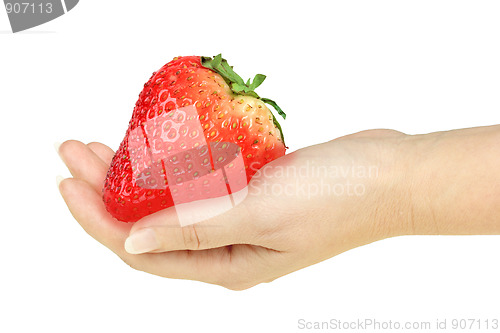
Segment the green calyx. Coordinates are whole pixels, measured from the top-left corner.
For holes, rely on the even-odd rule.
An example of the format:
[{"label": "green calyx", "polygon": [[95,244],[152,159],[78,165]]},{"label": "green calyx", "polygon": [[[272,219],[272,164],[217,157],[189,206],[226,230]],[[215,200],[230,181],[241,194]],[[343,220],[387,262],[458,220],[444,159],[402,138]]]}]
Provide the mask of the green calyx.
[{"label": "green calyx", "polygon": [[[260,97],[254,90],[263,83],[266,78],[266,76],[262,74],[257,74],[251,82],[249,78],[246,82],[238,75],[234,72],[233,67],[229,65],[226,59],[222,58],[221,54],[219,54],[213,58],[209,57],[201,57],[201,62],[203,66],[214,71],[223,77],[223,78],[235,94],[242,95],[251,96],[261,100],[265,103],[271,105],[283,119],[286,119],[286,115],[282,109],[278,106],[276,102],[270,99]],[[272,115],[274,124],[280,131],[283,142],[284,143],[283,133],[280,125],[274,115]]]}]

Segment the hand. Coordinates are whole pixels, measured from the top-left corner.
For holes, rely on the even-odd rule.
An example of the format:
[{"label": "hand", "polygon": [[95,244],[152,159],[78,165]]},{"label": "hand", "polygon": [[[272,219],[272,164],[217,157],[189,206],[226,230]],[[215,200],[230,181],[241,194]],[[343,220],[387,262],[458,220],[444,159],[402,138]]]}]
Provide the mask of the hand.
[{"label": "hand", "polygon": [[385,238],[402,234],[403,230],[393,223],[395,211],[399,214],[407,207],[401,184],[406,170],[394,167],[401,153],[401,143],[407,135],[391,130],[371,130],[350,135],[325,143],[298,150],[268,164],[255,175],[248,186],[248,195],[241,204],[219,216],[181,228],[173,207],[148,216],[133,224],[116,221],[105,209],[101,196],[102,185],[113,154],[111,149],[100,143],[83,144],[77,141],[67,141],[60,146],[59,153],[74,177],[60,181],[59,189],[73,216],[90,235],[114,252],[125,262],[133,268],[165,277],[197,280],[220,285],[235,290],[245,289],[263,282],[269,282],[281,276],[329,258],[352,248]]}]

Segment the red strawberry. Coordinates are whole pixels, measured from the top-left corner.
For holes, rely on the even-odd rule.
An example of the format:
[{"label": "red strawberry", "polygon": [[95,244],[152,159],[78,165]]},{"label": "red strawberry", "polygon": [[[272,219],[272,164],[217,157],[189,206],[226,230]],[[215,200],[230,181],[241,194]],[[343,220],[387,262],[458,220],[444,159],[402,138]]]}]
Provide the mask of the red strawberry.
[{"label": "red strawberry", "polygon": [[271,105],[285,118],[283,111],[271,100],[259,97],[254,91],[265,79],[265,75],[257,74],[253,80],[245,83],[220,55],[213,58],[192,56],[175,58],[153,74],[140,94],[125,136],[113,159],[104,184],[103,197],[107,210],[120,221],[133,222],[147,215],[176,204],[202,199],[218,197],[241,190],[258,170],[267,163],[285,154],[285,146],[280,126],[265,103]]}]

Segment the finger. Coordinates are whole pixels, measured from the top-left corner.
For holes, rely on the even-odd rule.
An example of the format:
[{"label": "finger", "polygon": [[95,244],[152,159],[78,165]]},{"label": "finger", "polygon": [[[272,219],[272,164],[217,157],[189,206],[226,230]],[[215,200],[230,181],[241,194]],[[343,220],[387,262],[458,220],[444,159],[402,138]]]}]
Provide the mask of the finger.
[{"label": "finger", "polygon": [[86,181],[70,178],[62,180],[59,186],[60,191],[73,216],[88,234],[115,253],[125,262],[133,268],[157,275],[170,278],[196,280],[224,286],[230,289],[240,290],[248,288],[265,279],[270,279],[264,273],[279,259],[282,254],[262,247],[249,245],[235,245],[228,247],[222,247],[200,251],[191,251],[187,250],[158,253],[148,253],[137,255],[130,254],[126,252],[123,245],[133,224],[120,222],[112,218],[106,210],[100,197]]},{"label": "finger", "polygon": [[101,192],[108,168],[108,165],[102,160],[86,145],[81,142],[73,140],[69,140],[61,144],[59,148],[59,153],[63,161],[67,166],[74,178],[85,180],[99,193]]},{"label": "finger", "polygon": [[233,254],[226,248],[218,248],[202,251],[176,251],[160,253],[148,253],[137,255],[129,255],[135,257],[129,263],[133,268],[153,274],[168,278],[196,280],[210,283],[219,284],[223,281],[222,276],[219,276],[222,270],[228,273],[231,261],[229,258]]},{"label": "finger", "polygon": [[101,197],[87,182],[79,179],[68,178],[61,181],[59,185],[59,190],[71,213],[87,233],[104,245],[123,258],[126,254],[123,245],[130,231],[131,225],[127,223],[120,222],[113,218],[106,210]]},{"label": "finger", "polygon": [[101,143],[97,142],[92,142],[86,145],[107,165],[110,165],[113,157],[114,155],[114,151],[110,148],[107,146]]},{"label": "finger", "polygon": [[132,267],[157,275],[169,278],[195,280],[218,285],[235,290],[243,290],[262,282],[272,279],[274,272],[268,268],[283,261],[283,254],[257,246],[245,245],[235,245],[228,247],[223,247],[199,251],[176,251],[160,253],[149,253],[136,255]]},{"label": "finger", "polygon": [[246,207],[248,207],[245,202],[219,215],[191,225],[181,226],[179,217],[176,212],[176,207],[169,208],[145,217],[134,224],[124,246],[128,252],[134,254],[149,252],[161,252],[181,250],[201,250],[215,248],[235,244],[254,244],[256,231],[255,226],[256,219],[255,214]]},{"label": "finger", "polygon": [[70,178],[60,181],[59,188],[61,193],[73,216],[88,234],[114,252],[125,262],[133,268],[157,275],[170,278],[196,280],[219,285],[232,289],[238,290],[245,289],[254,285],[260,281],[262,272],[271,265],[278,253],[264,248],[248,245],[236,245],[229,247],[223,247],[200,251],[176,251],[160,253],[148,253],[137,255],[133,255],[126,252],[123,245],[130,231],[132,224],[120,222],[112,218],[106,210],[100,197],[86,181]]},{"label": "finger", "polygon": [[[122,258],[126,263],[135,268],[166,277],[190,279],[209,279],[211,272],[207,261],[225,263],[224,256],[220,253],[206,253],[194,256],[186,252],[173,252],[166,256],[159,256],[162,254],[147,254],[139,256],[128,254],[125,250],[123,245],[129,233],[132,224],[120,222],[112,218],[105,209],[101,199],[88,183],[82,180],[68,178],[59,183],[59,189],[72,215],[88,234]],[[220,257],[218,262],[215,257],[216,254]],[[200,270],[205,271],[196,274]]]}]

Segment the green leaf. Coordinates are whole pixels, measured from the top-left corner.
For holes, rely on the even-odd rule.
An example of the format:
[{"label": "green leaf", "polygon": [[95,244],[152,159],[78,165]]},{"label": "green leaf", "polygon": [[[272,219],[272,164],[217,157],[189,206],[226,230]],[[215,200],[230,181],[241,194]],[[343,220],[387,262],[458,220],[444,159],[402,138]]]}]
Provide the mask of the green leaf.
[{"label": "green leaf", "polygon": [[201,61],[203,66],[212,70],[214,70],[213,66],[212,65],[212,58],[208,57],[201,57]]},{"label": "green leaf", "polygon": [[235,73],[231,66],[226,62],[228,61],[223,61],[221,65],[223,69],[227,74],[231,81],[242,85],[246,85],[245,84],[243,80],[239,75]]},{"label": "green leaf", "polygon": [[281,115],[284,118],[282,119],[286,119],[286,115],[282,109],[278,106],[276,102],[270,99],[266,98],[261,98],[262,101],[274,107],[280,116]]},{"label": "green leaf", "polygon": [[260,96],[256,93],[253,91],[247,91],[245,95],[254,97],[258,99],[260,99]]},{"label": "green leaf", "polygon": [[[262,74],[258,74],[254,77],[253,81],[250,86],[249,85],[250,90],[254,90],[263,83],[266,78],[266,76]],[[248,83],[247,84],[248,86]]]},{"label": "green leaf", "polygon": [[231,88],[232,86],[232,90],[236,92],[241,92],[246,90],[244,89],[248,88],[244,85],[241,85],[237,83],[232,83]]},{"label": "green leaf", "polygon": [[217,54],[219,55],[215,56],[212,62],[212,64],[213,68],[217,69],[220,65],[222,61],[222,57],[221,54]]},{"label": "green leaf", "polygon": [[282,141],[286,148],[286,144],[284,138],[283,132],[281,127],[279,123],[273,113],[271,111],[271,113],[273,120],[273,124],[279,129]]},{"label": "green leaf", "polygon": [[[201,57],[202,65],[207,68],[208,68],[221,75],[225,82],[230,86],[232,91],[236,94],[250,96],[257,98],[270,105],[277,111],[279,115],[286,119],[286,115],[276,102],[267,98],[261,98],[254,90],[262,84],[267,77],[261,73],[254,76],[252,83],[250,79],[245,82],[239,75],[234,72],[233,67],[229,65],[226,59],[224,59],[220,53],[214,57]],[[273,120],[273,124],[280,130],[281,136],[284,144],[284,139],[281,127],[273,113],[271,112]]]}]

